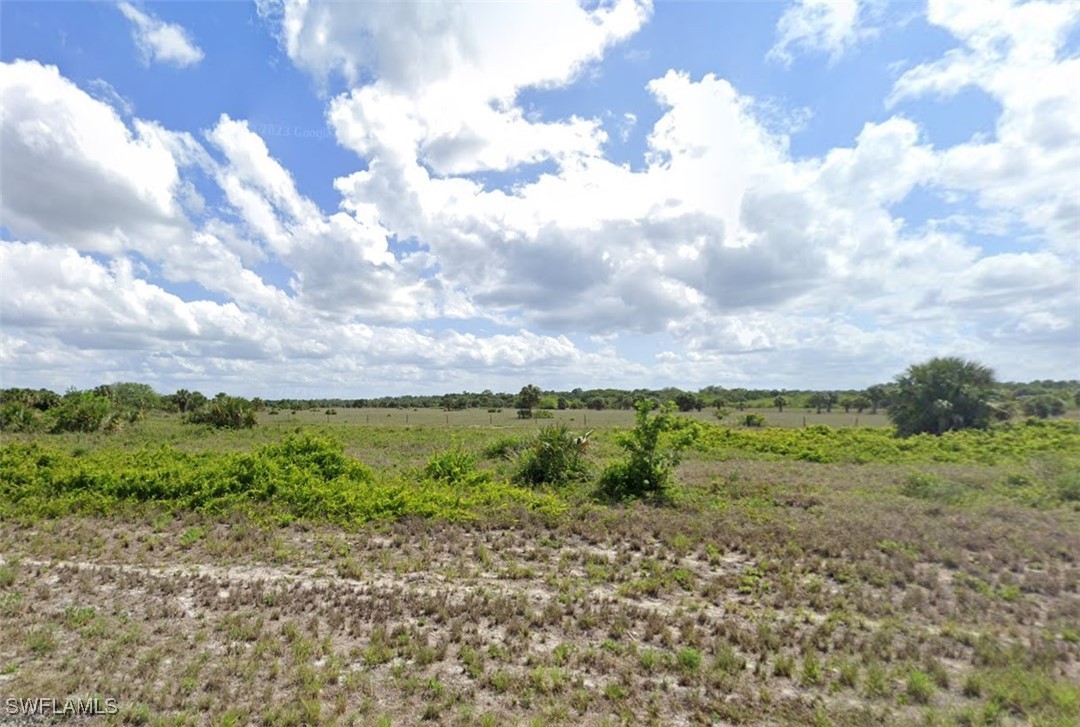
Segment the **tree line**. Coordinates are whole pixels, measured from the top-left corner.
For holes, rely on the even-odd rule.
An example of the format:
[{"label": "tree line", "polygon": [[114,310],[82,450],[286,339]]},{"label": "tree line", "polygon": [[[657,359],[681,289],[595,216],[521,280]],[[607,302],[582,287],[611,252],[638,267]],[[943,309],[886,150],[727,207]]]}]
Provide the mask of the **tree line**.
[{"label": "tree line", "polygon": [[235,397],[219,391],[212,399],[200,392],[180,389],[170,394],[159,394],[148,383],[124,382],[104,384],[88,390],[70,390],[62,395],[47,389],[8,388],[0,391],[0,429],[11,431],[115,431],[153,411],[177,412],[193,423],[232,428],[254,427],[257,412],[321,410],[336,414],[336,408],[434,408],[448,410],[517,408],[520,416],[532,416],[533,410],[602,409],[634,409],[640,401],[668,404],[683,412],[717,409],[803,409],[820,413],[842,409],[847,413],[885,410],[900,433],[939,432],[960,428],[987,426],[992,420],[1006,420],[1019,414],[1044,418],[1062,415],[1070,405],[1080,406],[1080,382],[1047,380],[1022,383],[998,383],[991,370],[977,363],[956,358],[937,358],[913,366],[890,382],[856,390],[820,391],[707,386],[696,391],[674,388],[543,390],[529,383],[516,394],[489,390],[435,395],[413,395],[366,398],[271,399]]}]

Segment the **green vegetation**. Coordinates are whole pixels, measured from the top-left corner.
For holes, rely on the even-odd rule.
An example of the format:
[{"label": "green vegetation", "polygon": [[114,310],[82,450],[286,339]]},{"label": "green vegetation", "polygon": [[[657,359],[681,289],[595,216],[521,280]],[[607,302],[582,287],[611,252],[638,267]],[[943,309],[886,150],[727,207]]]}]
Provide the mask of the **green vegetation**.
[{"label": "green vegetation", "polygon": [[651,400],[642,400],[637,405],[636,425],[634,429],[618,437],[617,443],[628,454],[626,459],[609,465],[603,472],[600,483],[600,489],[604,496],[613,500],[622,500],[630,498],[649,498],[661,500],[667,498],[674,470],[679,463],[682,451],[693,443],[700,433],[700,426],[694,422],[674,416],[672,406],[664,407],[652,415],[655,405]]},{"label": "green vegetation", "polygon": [[242,512],[252,516],[287,521],[295,518],[348,524],[413,515],[459,520],[515,506],[556,513],[564,507],[552,496],[524,490],[475,471],[471,455],[455,451],[435,455],[418,478],[376,477],[371,469],[343,454],[343,446],[330,438],[304,435],[287,437],[279,443],[264,446],[251,453],[223,452],[188,453],[165,446],[129,452],[105,449],[83,454],[37,443],[8,445],[0,449],[0,514],[11,516],[57,516],[70,513],[109,514],[145,502],[165,509],[215,513]]},{"label": "green vegetation", "polygon": [[[230,399],[182,391],[155,400],[138,384],[64,395],[8,389],[0,408],[0,616],[0,676],[9,695],[98,695],[120,700],[115,723],[182,724],[754,724],[1074,724],[1080,705],[1080,638],[1075,627],[1080,580],[1080,428],[1073,417],[988,422],[985,427],[899,437],[881,415],[863,414],[861,427],[833,428],[812,422],[855,422],[843,409],[890,408],[895,391],[821,392],[819,417],[803,392],[773,393],[760,401],[740,390],[721,423],[686,398],[677,413],[673,396],[640,394],[636,412],[588,407],[624,405],[617,391],[541,393],[555,420],[517,419],[513,397],[486,410],[449,397],[436,409],[358,409],[333,402],[296,409],[240,399],[235,407],[257,427],[223,428],[189,422]],[[1073,387],[1038,381],[1006,391],[1018,411],[1045,394],[1071,401]],[[53,428],[62,412],[88,427]],[[726,391],[697,392],[709,408]],[[763,426],[745,426],[749,415],[766,417]]]},{"label": "green vegetation", "polygon": [[583,478],[587,472],[585,457],[589,442],[589,433],[579,436],[573,434],[564,423],[542,426],[531,445],[521,453],[515,477],[520,481],[533,485],[547,484],[562,485],[572,480]]},{"label": "green vegetation", "polygon": [[855,463],[903,463],[936,462],[998,464],[1026,461],[1039,454],[1080,455],[1080,427],[1072,420],[1028,420],[1019,422],[1002,424],[987,430],[971,430],[948,432],[940,436],[924,434],[900,439],[887,429],[865,428],[836,429],[819,425],[799,429],[787,428],[741,429],[706,425],[697,448],[723,456],[754,456],[824,463],[848,462]]},{"label": "green vegetation", "polygon": [[192,411],[188,416],[188,421],[197,424],[207,424],[217,428],[238,429],[251,428],[255,426],[256,420],[254,409],[250,402],[240,397],[232,397],[222,394],[203,406]]},{"label": "green vegetation", "polygon": [[933,359],[925,363],[912,366],[896,380],[896,390],[891,399],[889,415],[901,437],[924,433],[937,434],[969,428],[986,428],[992,420],[994,411],[991,402],[996,385],[993,372],[988,368],[974,362],[952,357]]}]

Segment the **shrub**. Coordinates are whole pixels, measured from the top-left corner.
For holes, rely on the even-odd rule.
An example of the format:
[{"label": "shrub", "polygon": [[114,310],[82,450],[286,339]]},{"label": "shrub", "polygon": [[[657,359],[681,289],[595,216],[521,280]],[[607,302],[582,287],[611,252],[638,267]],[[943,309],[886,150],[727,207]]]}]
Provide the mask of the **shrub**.
[{"label": "shrub", "polygon": [[756,413],[750,413],[743,416],[741,420],[742,424],[747,427],[763,427],[767,421],[764,416]]},{"label": "shrub", "polygon": [[535,485],[542,484],[553,484],[560,485],[583,475],[586,470],[584,455],[589,442],[587,433],[582,436],[574,436],[565,424],[559,423],[542,427],[531,445],[522,454],[515,477],[520,481]]},{"label": "shrub", "polygon": [[924,705],[929,703],[934,692],[934,683],[929,675],[924,671],[917,669],[912,669],[908,674],[906,685],[906,693],[915,703]]},{"label": "shrub", "polygon": [[52,433],[67,432],[92,432],[100,430],[112,430],[120,427],[120,421],[116,416],[112,402],[107,398],[88,391],[79,391],[71,390],[64,396],[59,405],[48,411],[51,421],[49,428]]},{"label": "shrub", "polygon": [[245,399],[238,397],[223,396],[219,395],[204,407],[191,413],[188,418],[189,422],[199,424],[207,424],[217,428],[239,429],[252,428],[257,424],[253,405]]},{"label": "shrub", "polygon": [[1023,411],[1026,416],[1032,416],[1044,419],[1054,416],[1060,416],[1064,414],[1066,410],[1066,404],[1062,399],[1049,395],[1040,395],[1024,402],[1023,407]]},{"label": "shrub", "polygon": [[526,445],[524,441],[519,437],[512,435],[506,435],[495,440],[486,446],[483,451],[484,456],[489,459],[503,459],[510,460],[517,456]]},{"label": "shrub", "polygon": [[0,404],[0,430],[11,432],[25,432],[34,431],[39,428],[40,423],[35,409],[21,402],[12,401]]},{"label": "shrub", "polygon": [[661,499],[666,497],[671,475],[680,460],[681,452],[696,440],[701,428],[693,421],[675,416],[670,405],[650,415],[656,405],[652,401],[644,400],[637,403],[636,427],[618,438],[618,445],[628,453],[627,459],[609,466],[601,476],[600,491],[603,496],[617,500],[650,497]]},{"label": "shrub", "polygon": [[434,454],[428,461],[424,469],[424,475],[431,480],[453,484],[469,484],[488,479],[487,474],[476,470],[476,460],[475,456],[459,448]]}]

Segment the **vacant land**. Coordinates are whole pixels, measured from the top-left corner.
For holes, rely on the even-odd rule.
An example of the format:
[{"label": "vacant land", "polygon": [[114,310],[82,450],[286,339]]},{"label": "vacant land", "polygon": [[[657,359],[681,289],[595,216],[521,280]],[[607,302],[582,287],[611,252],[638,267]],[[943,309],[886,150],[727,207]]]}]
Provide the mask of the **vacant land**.
[{"label": "vacant land", "polygon": [[[343,411],[266,415],[254,431],[220,433],[155,416],[116,435],[5,436],[0,444],[0,698],[116,698],[119,711],[110,722],[162,724],[632,724],[1077,724],[1080,715],[1080,434],[1070,422],[1022,424],[989,433],[896,440],[880,429],[731,429],[709,426],[678,469],[680,484],[668,505],[606,504],[592,498],[595,476],[560,488],[533,488],[512,482],[514,450],[545,422],[518,421],[515,412]],[[572,429],[591,430],[591,472],[619,456],[614,427],[633,424],[629,412],[560,412]]]}]

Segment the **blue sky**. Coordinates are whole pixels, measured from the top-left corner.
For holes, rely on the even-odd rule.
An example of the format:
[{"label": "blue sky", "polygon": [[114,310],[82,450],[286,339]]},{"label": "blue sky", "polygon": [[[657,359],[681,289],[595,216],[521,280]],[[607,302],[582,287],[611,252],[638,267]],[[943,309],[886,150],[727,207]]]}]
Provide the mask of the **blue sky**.
[{"label": "blue sky", "polygon": [[962,355],[989,364],[1006,380],[1080,378],[1080,88],[1080,4],[1051,2],[901,3],[813,0],[791,3],[479,3],[359,4],[264,0],[257,3],[0,3],[4,154],[0,158],[0,382],[4,386],[90,386],[116,379],[271,397],[515,389],[532,381],[546,388],[667,386],[863,387],[933,355]]}]

